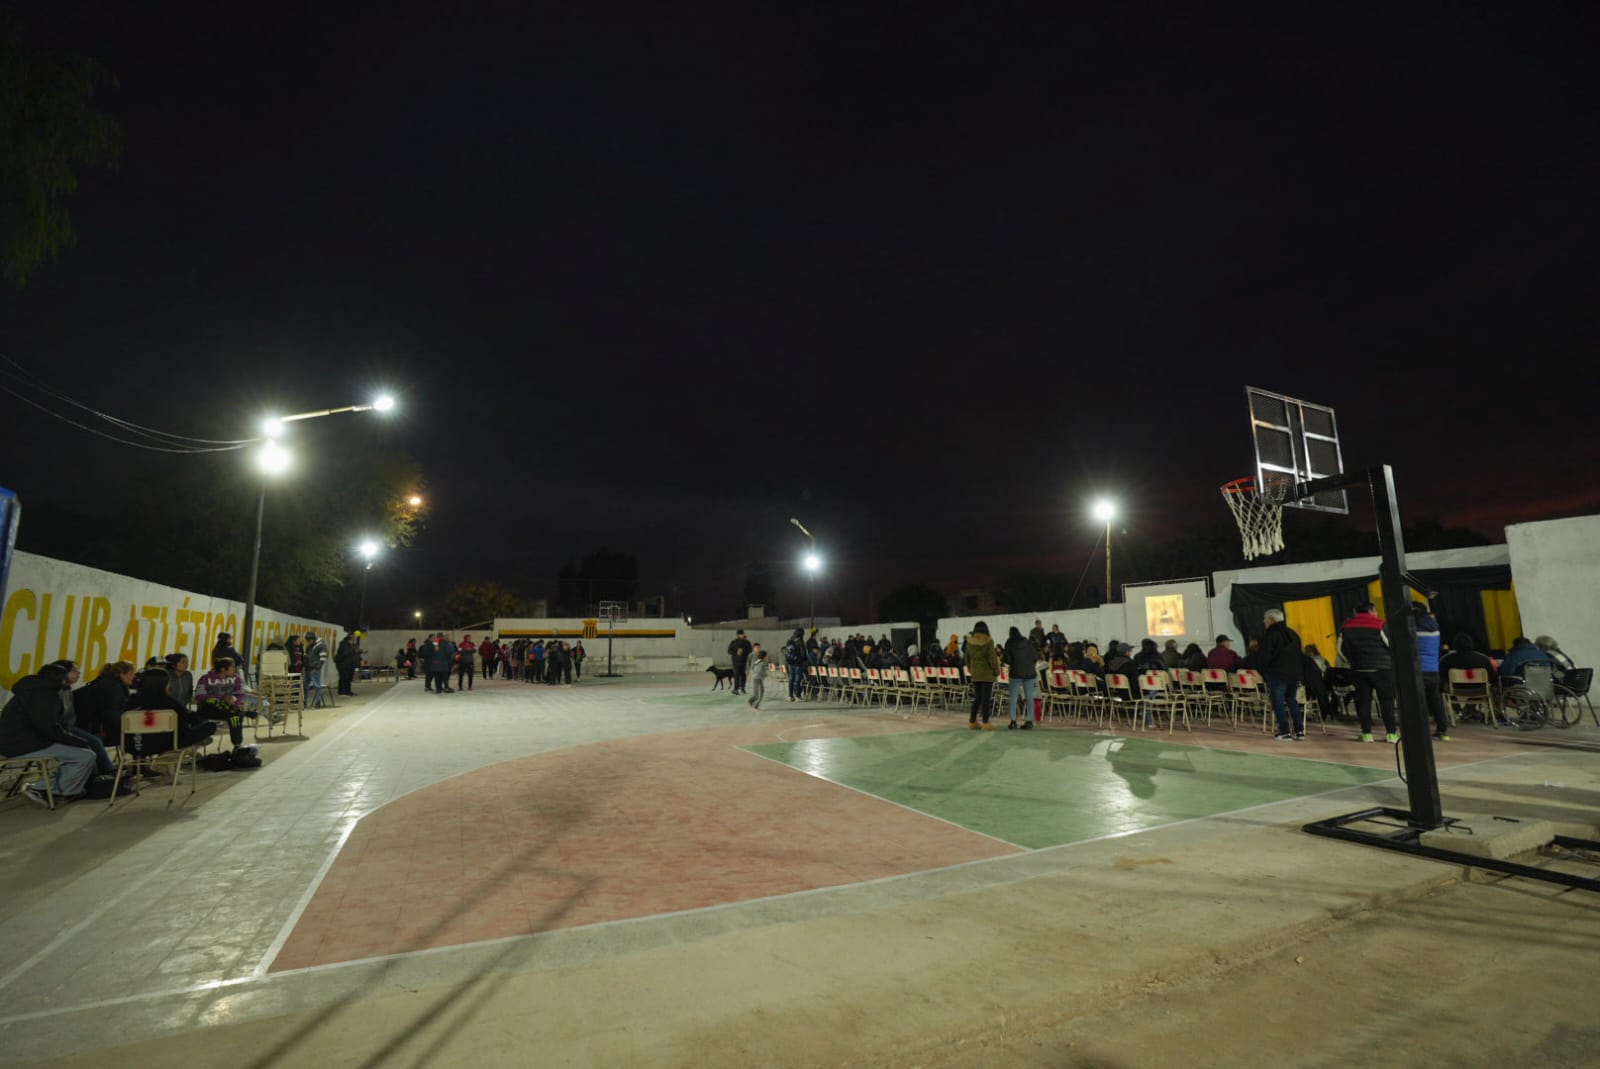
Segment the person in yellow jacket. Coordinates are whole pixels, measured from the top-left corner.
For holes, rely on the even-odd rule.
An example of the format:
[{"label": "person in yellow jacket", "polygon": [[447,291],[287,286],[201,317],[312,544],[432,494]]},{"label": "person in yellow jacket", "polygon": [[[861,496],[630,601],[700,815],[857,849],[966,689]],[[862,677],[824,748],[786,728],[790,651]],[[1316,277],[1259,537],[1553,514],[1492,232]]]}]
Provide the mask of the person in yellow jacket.
[{"label": "person in yellow jacket", "polygon": [[990,723],[992,690],[1000,669],[999,657],[986,623],[979,620],[967,640],[967,666],[973,682],[972,704],[969,713],[969,727],[975,730],[995,730]]}]

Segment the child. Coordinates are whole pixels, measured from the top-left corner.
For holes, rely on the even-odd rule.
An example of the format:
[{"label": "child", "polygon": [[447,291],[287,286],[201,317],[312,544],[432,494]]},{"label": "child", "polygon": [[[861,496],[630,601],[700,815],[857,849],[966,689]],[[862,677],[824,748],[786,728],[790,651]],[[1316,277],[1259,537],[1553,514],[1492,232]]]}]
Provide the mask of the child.
[{"label": "child", "polygon": [[764,696],[764,684],[770,667],[766,653],[759,644],[755,644],[752,651],[750,666],[749,679],[753,685],[753,694],[748,703],[751,708],[758,709]]},{"label": "child", "polygon": [[243,744],[243,719],[248,713],[245,699],[246,691],[242,677],[238,673],[238,667],[231,658],[225,656],[215,659],[212,670],[202,675],[195,685],[194,694],[197,709],[205,719],[219,721],[227,725],[233,746],[238,750]]}]

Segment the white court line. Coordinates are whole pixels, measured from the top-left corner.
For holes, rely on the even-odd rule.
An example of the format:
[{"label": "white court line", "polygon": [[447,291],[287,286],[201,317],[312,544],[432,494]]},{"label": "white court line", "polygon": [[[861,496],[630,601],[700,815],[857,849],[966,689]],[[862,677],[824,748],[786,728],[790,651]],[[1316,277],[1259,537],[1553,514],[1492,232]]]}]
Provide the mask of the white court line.
[{"label": "white court line", "polygon": [[[0,992],[30,970],[70,939],[80,934],[119,904],[158,876],[169,873],[172,863],[204,848],[210,848],[212,836],[200,835],[194,837],[183,847],[169,855],[160,864],[152,865],[145,874],[130,882],[113,895],[102,901],[75,924],[61,931],[45,945],[0,979]],[[332,743],[351,731],[379,708],[396,690],[392,688],[389,693],[381,697],[361,716],[347,723],[342,730],[324,737],[328,741],[302,765],[303,769],[332,752]],[[212,833],[231,829],[232,825],[253,820],[253,815],[237,808],[232,815],[211,827]],[[274,793],[286,789],[300,789],[292,781],[270,785]]]},{"label": "white court line", "polygon": [[[487,947],[519,940],[534,940],[555,931],[576,932],[742,908],[753,904],[813,896],[920,878],[963,869],[1014,862],[1034,854],[1063,852],[1082,846],[1142,834],[1155,833],[1182,826],[1339,793],[1398,783],[1398,776],[1363,784],[1352,784],[1309,795],[1268,802],[1229,811],[1040,848],[1018,847],[1023,853],[960,862],[938,868],[891,875],[853,883],[807,889],[775,895],[634,918],[622,918],[569,928],[423,949],[236,978],[124,996],[0,1017],[0,1026],[47,1017],[167,997],[182,996],[251,983],[266,983],[373,963]],[[1514,752],[1454,766],[1451,771],[1531,755]],[[1007,882],[1018,882],[1045,874],[1021,875]]]}]

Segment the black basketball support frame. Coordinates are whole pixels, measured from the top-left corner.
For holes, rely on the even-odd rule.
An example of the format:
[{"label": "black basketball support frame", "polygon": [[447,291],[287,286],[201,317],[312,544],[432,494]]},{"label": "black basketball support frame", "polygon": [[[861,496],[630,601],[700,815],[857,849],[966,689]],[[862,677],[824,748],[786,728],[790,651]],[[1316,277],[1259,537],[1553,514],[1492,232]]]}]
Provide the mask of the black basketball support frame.
[{"label": "black basketball support frame", "polygon": [[[1384,602],[1385,628],[1394,668],[1409,811],[1379,806],[1303,825],[1312,834],[1599,892],[1600,879],[1421,844],[1421,834],[1457,823],[1443,815],[1408,588],[1429,593],[1408,573],[1392,469],[1388,464],[1366,470],[1299,483],[1289,492],[1288,501],[1327,491],[1355,487],[1365,483],[1371,493],[1380,552],[1380,577]],[[1557,836],[1555,846],[1600,855],[1600,841]],[[1379,825],[1383,831],[1357,825]]]}]

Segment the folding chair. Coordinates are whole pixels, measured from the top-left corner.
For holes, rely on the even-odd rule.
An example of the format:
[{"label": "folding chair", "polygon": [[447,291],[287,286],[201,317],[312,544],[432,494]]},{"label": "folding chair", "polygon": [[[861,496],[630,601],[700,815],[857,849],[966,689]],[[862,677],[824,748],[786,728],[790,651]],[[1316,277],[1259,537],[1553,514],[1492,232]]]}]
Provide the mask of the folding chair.
[{"label": "folding chair", "polygon": [[1049,669],[1044,680],[1046,686],[1043,697],[1044,718],[1054,716],[1064,720],[1073,709],[1071,688],[1066,669]]},{"label": "folding chair", "polygon": [[211,739],[149,755],[137,752],[139,748],[129,744],[129,736],[168,735],[175,742],[179,736],[179,716],[173,709],[155,710],[129,710],[123,713],[115,777],[109,804],[114,805],[125,772],[132,770],[136,773],[142,767],[161,774],[170,769],[173,777],[172,790],[168,800],[169,808],[176,799],[182,768],[187,760],[191,773],[191,787],[186,802],[197,790],[197,755]]},{"label": "folding chair", "polygon": [[1105,677],[1105,710],[1108,723],[1114,719],[1119,719],[1124,713],[1129,716],[1131,725],[1138,729],[1142,724],[1143,718],[1140,709],[1140,696],[1135,689],[1131,680],[1127,675],[1119,673],[1108,673]]},{"label": "folding chair", "polygon": [[1139,681],[1141,690],[1140,707],[1146,716],[1165,714],[1168,720],[1169,734],[1173,732],[1176,720],[1180,715],[1184,720],[1186,731],[1191,731],[1187,706],[1182,693],[1177,687],[1167,670],[1142,672]]},{"label": "folding chair", "polygon": [[1485,722],[1493,723],[1495,708],[1495,697],[1487,669],[1479,668],[1459,669],[1448,669],[1444,695],[1446,711],[1452,724],[1457,723],[1461,712],[1470,707],[1482,707]]},{"label": "folding chair", "polygon": [[1271,704],[1265,689],[1264,681],[1257,671],[1250,669],[1240,669],[1230,674],[1229,678],[1235,728],[1243,714],[1257,714],[1261,715],[1261,731],[1268,731],[1272,718]]},{"label": "folding chair", "polygon": [[16,796],[30,782],[42,782],[49,810],[56,807],[53,784],[60,766],[59,759],[47,755],[21,758],[0,757],[0,777],[14,773],[14,778],[3,796],[9,798]]}]

